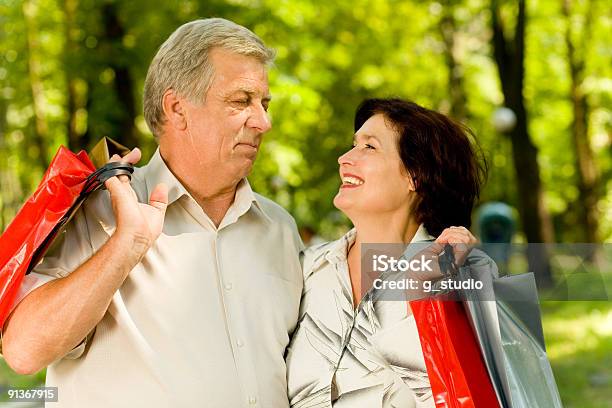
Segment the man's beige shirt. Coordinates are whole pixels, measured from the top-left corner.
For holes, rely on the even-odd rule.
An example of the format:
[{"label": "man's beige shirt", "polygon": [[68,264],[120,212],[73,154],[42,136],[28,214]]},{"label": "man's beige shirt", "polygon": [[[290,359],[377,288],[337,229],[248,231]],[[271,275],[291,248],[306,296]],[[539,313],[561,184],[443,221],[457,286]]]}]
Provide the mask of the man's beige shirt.
[{"label": "man's beige shirt", "polygon": [[[163,182],[169,187],[169,202],[162,234],[140,263],[131,272],[114,296],[107,312],[85,342],[48,367],[46,385],[58,387],[59,403],[48,405],[56,407],[288,407],[284,353],[297,322],[303,278],[298,257],[302,244],[291,216],[277,204],[253,192],[245,178],[239,185],[233,202],[218,229],[170,171],[157,151],[147,165],[135,171],[132,183],[140,201],[144,202],[156,184]],[[108,193],[102,190],[88,200],[44,259],[27,278],[20,297],[52,279],[67,276],[102,246],[114,231],[115,224]]]}]

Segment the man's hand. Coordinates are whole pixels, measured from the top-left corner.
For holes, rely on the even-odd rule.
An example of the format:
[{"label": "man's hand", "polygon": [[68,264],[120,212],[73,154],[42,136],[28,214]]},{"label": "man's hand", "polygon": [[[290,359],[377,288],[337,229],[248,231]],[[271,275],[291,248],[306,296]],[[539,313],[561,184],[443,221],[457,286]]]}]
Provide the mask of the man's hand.
[{"label": "man's hand", "polygon": [[[130,184],[130,179],[125,176],[112,177],[104,183],[110,194],[112,206],[116,219],[117,228],[115,233],[127,237],[129,241],[134,243],[134,248],[140,256],[144,255],[162,232],[165,213],[168,203],[168,193],[166,184],[158,184],[150,194],[149,204],[139,203],[136,195]],[[140,150],[136,148],[122,158],[115,154],[109,161],[113,162],[121,161],[134,164],[140,160],[141,156]]]}]

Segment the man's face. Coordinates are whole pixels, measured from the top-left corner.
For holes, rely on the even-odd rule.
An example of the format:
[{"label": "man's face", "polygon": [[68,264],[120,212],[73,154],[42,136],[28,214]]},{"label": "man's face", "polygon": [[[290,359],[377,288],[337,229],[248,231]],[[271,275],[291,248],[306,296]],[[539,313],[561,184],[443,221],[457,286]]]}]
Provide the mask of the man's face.
[{"label": "man's face", "polygon": [[192,165],[199,166],[198,170],[210,174],[222,174],[235,183],[248,175],[255,161],[262,139],[263,134],[272,127],[267,112],[270,99],[266,67],[255,58],[232,53],[222,49],[212,49],[210,56],[214,68],[213,81],[203,103],[186,102],[184,106],[187,125],[186,132],[186,154],[195,159]]}]

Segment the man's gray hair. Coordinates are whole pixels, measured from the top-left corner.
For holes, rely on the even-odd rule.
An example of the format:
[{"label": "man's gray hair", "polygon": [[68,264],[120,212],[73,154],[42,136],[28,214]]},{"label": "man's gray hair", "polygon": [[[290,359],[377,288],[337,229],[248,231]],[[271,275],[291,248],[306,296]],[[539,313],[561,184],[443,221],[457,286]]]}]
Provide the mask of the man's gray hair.
[{"label": "man's gray hair", "polygon": [[212,49],[219,48],[238,54],[256,58],[265,65],[269,65],[274,61],[275,51],[267,47],[260,38],[248,29],[228,20],[220,18],[209,18],[196,20],[183,25],[173,32],[160,48],[151,63],[145,80],[143,102],[145,119],[149,128],[157,138],[161,135],[162,126],[165,120],[162,104],[163,95],[168,89],[172,89],[178,94],[195,103],[203,102],[212,82],[214,71],[209,55]]}]

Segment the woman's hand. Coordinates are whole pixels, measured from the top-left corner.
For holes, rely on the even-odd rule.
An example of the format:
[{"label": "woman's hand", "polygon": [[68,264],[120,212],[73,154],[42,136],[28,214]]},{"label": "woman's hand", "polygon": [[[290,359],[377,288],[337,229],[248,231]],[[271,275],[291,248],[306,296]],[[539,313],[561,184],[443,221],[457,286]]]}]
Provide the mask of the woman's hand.
[{"label": "woman's hand", "polygon": [[439,237],[435,241],[435,243],[443,248],[448,244],[453,248],[455,262],[455,266],[458,268],[463,265],[472,248],[478,243],[478,241],[469,230],[464,227],[456,227],[452,226],[443,230]]},{"label": "woman's hand", "polygon": [[445,276],[446,271],[442,271],[439,260],[448,244],[452,247],[454,258],[454,267],[458,268],[463,265],[472,248],[478,243],[478,240],[472,235],[470,231],[463,227],[449,227],[444,230],[436,240],[414,256],[413,259],[417,259],[423,256],[425,260],[431,260],[430,267],[426,270],[422,270],[410,277],[423,281],[431,281],[439,279]]},{"label": "woman's hand", "polygon": [[[432,294],[431,292],[425,290],[425,281],[435,281],[445,277],[446,271],[442,271],[439,260],[448,244],[452,247],[454,258],[454,266],[458,268],[463,265],[472,248],[478,243],[478,240],[472,235],[470,231],[463,227],[451,227],[445,229],[436,240],[421,251],[416,254],[412,259],[418,259],[431,260],[430,264],[430,268],[424,268],[418,273],[410,273],[409,278],[415,279],[420,282],[417,289],[413,289],[407,290],[406,300],[413,300],[422,298]],[[410,306],[408,306],[408,314],[412,314]]]}]

